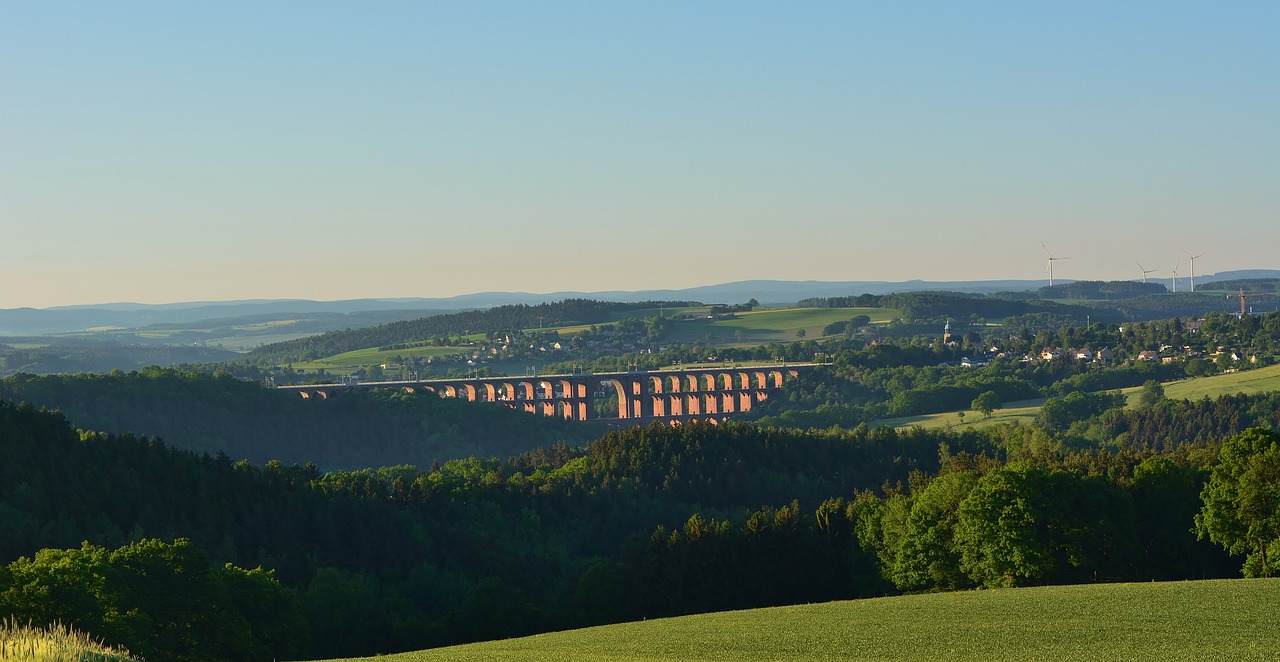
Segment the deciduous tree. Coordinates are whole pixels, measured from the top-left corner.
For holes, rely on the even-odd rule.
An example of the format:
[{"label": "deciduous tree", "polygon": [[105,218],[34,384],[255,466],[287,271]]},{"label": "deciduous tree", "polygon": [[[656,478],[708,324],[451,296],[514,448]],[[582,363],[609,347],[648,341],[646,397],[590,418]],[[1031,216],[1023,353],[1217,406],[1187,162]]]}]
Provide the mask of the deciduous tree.
[{"label": "deciduous tree", "polygon": [[1219,453],[1219,461],[1201,495],[1203,506],[1195,521],[1197,534],[1221,545],[1231,554],[1247,554],[1243,570],[1246,577],[1267,577],[1277,574],[1280,555],[1280,441],[1270,429],[1254,428],[1237,435],[1223,445]]}]

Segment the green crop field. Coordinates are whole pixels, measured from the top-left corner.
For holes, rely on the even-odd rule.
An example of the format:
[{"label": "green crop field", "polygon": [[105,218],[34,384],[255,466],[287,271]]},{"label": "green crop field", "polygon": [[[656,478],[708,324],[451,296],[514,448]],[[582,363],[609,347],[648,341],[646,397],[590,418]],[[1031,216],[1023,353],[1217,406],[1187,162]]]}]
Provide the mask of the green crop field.
[{"label": "green crop field", "polygon": [[679,307],[663,306],[659,307],[640,309],[631,309],[611,314],[608,319],[613,322],[634,318],[643,319],[662,316],[671,317],[683,313],[688,314],[705,313],[711,310],[711,306],[697,306]]},{"label": "green crop field", "polygon": [[448,356],[472,350],[466,347],[449,347],[425,346],[391,350],[381,350],[377,348],[367,348],[335,355],[311,362],[294,364],[295,368],[310,370],[324,369],[329,370],[342,370],[355,369],[363,366],[378,365],[392,361],[396,357],[409,358],[439,356]]},{"label": "green crop field", "polygon": [[[866,314],[876,324],[882,324],[900,316],[897,310],[877,308],[828,309],[824,308],[791,308],[787,309],[766,309],[737,313],[732,317],[714,320],[702,319],[680,319],[675,321],[669,340],[681,342],[710,342],[715,345],[754,345],[772,342],[792,342],[799,339],[798,331],[803,328],[807,339],[819,339],[826,325]],[[293,367],[308,370],[344,370],[390,362],[394,357],[443,356],[470,351],[465,347],[418,347],[400,350],[360,349],[304,363],[296,363]],[[523,329],[527,333],[555,330],[563,339],[588,330],[593,324],[563,326],[548,326],[544,329],[533,328]],[[696,313],[710,310],[706,306],[663,308],[661,314],[671,317],[679,313]],[[628,311],[615,315],[620,319],[635,317],[656,317],[660,311],[655,308]],[[484,333],[463,337],[479,342],[484,340]]]},{"label": "green crop field", "polygon": [[[1166,398],[1196,400],[1206,397],[1215,398],[1224,394],[1272,392],[1280,390],[1280,364],[1258,369],[1164,383]],[[957,412],[948,412],[879,420],[871,423],[871,427],[899,427],[918,426],[924,428],[935,428],[960,425],[982,426],[1015,421],[1029,423],[1034,420],[1044,399],[1038,399],[1007,403],[1005,407],[995,411],[990,418],[984,419],[980,413],[967,410],[962,421]],[[1129,397],[1131,405],[1135,400],[1139,387],[1121,390]]]},{"label": "green crop field", "polygon": [[1275,608],[1280,602],[1280,579],[1267,579],[1042,587],[927,594],[699,615],[622,624],[379,657],[384,662],[511,660],[556,660],[563,662],[624,660],[1136,660],[1280,660],[1280,632],[1275,621]]},{"label": "green crop field", "polygon": [[1034,421],[1045,398],[1041,398],[1007,403],[1001,408],[994,411],[990,418],[985,418],[978,412],[966,411],[963,420],[956,411],[879,420],[869,424],[870,427],[892,427],[899,428],[913,426],[925,428],[934,428],[963,425],[968,426],[982,426],[1016,422],[1029,423]]},{"label": "green crop field", "polygon": [[700,319],[677,321],[671,339],[685,342],[710,341],[716,344],[756,344],[772,342],[791,342],[799,339],[797,331],[804,329],[806,339],[817,339],[822,337],[823,328],[831,323],[849,320],[858,315],[867,315],[874,324],[883,324],[899,316],[899,311],[880,308],[791,308],[787,309],[768,309],[736,313],[732,317],[714,320]]},{"label": "green crop field", "polygon": [[1199,399],[1206,396],[1214,398],[1220,395],[1235,393],[1254,393],[1280,390],[1280,364],[1257,369],[1193,379],[1185,379],[1164,384],[1167,397],[1181,399]]}]

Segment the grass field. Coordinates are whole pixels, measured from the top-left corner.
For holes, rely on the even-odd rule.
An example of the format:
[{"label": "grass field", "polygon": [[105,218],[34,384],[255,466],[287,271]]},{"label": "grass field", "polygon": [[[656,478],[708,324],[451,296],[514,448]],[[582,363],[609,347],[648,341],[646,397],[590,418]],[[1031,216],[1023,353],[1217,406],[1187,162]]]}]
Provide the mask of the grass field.
[{"label": "grass field", "polygon": [[712,320],[681,320],[676,323],[672,335],[672,340],[695,342],[709,339],[716,344],[758,344],[772,342],[791,342],[799,339],[798,330],[803,329],[807,339],[817,339],[823,336],[823,328],[830,323],[849,320],[856,316],[865,314],[871,318],[872,323],[882,324],[899,316],[899,311],[880,308],[851,308],[839,309],[817,308],[789,308],[785,309],[768,309],[737,313],[731,318]]},{"label": "grass field", "polygon": [[293,364],[298,369],[314,370],[322,368],[328,370],[353,370],[363,366],[378,365],[389,362],[396,356],[408,358],[455,355],[474,348],[463,347],[447,347],[426,346],[402,349],[382,350],[375,348],[367,348],[335,355],[311,362]]},{"label": "grass field", "polygon": [[684,313],[704,313],[711,310],[711,306],[699,306],[679,307],[664,306],[644,309],[630,309],[614,313],[609,316],[609,322],[615,322],[632,318],[645,319],[658,316],[673,317],[677,314]]},{"label": "grass field", "polygon": [[1280,390],[1280,364],[1258,369],[1194,379],[1185,379],[1164,384],[1166,397],[1180,399],[1199,399],[1205,397],[1215,398],[1221,395],[1235,393],[1254,393]]},{"label": "grass field", "polygon": [[878,420],[870,424],[869,427],[884,427],[888,426],[897,428],[915,426],[926,428],[934,428],[963,425],[976,427],[1015,422],[1030,423],[1034,421],[1045,398],[1009,402],[1003,407],[993,412],[991,418],[984,418],[979,412],[965,411],[965,416],[962,420],[956,412],[948,412]]},{"label": "grass field", "polygon": [[622,624],[379,657],[384,662],[456,662],[486,660],[554,660],[564,662],[675,660],[1280,660],[1280,638],[1274,612],[1280,601],[1280,579],[1257,579],[1025,588],[916,595],[700,615]]},{"label": "grass field", "polygon": [[[897,310],[874,308],[827,309],[819,308],[792,308],[788,309],[768,309],[737,313],[732,318],[712,320],[702,319],[682,319],[676,321],[669,340],[683,342],[700,342],[709,340],[715,345],[754,345],[772,342],[791,342],[799,339],[798,331],[803,328],[807,339],[819,339],[826,325],[865,314],[871,318],[873,324],[881,324],[898,317]],[[309,370],[352,370],[359,367],[390,362],[394,357],[443,356],[469,351],[464,347],[419,347],[409,349],[380,351],[376,348],[367,348],[344,353],[309,362],[293,364],[295,368]],[[586,331],[592,324],[524,329],[528,333],[555,329],[563,339]],[[657,316],[660,310],[656,308],[626,311],[620,318]],[[664,308],[661,313],[669,317],[678,313],[707,311],[707,306],[706,307]],[[473,334],[469,339],[482,341],[485,334]]]},{"label": "grass field", "polygon": [[[1226,394],[1243,393],[1248,394],[1280,390],[1280,364],[1252,370],[1169,382],[1164,383],[1166,398],[1197,400],[1207,396],[1213,398]],[[984,419],[980,413],[966,410],[963,425],[978,427],[1016,421],[1029,423],[1034,420],[1044,399],[1009,402],[1005,407],[995,411],[990,419]],[[962,424],[957,412],[940,413],[880,420],[870,423],[870,427],[906,427],[915,425],[924,428],[937,428]],[[1121,390],[1130,397],[1130,405],[1135,401],[1139,387]]]}]

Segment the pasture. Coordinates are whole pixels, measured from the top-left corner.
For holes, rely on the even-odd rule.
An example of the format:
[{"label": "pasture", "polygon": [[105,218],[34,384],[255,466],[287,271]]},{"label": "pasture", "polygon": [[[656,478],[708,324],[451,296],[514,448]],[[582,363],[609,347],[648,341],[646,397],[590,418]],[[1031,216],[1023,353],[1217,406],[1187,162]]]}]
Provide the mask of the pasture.
[{"label": "pasture", "polygon": [[1239,393],[1248,394],[1280,390],[1280,364],[1257,369],[1191,379],[1187,379],[1164,383],[1166,397],[1178,399],[1199,399],[1205,397],[1215,398],[1221,395]]},{"label": "pasture", "polygon": [[443,357],[470,351],[475,348],[463,347],[420,346],[401,349],[382,350],[376,347],[350,351],[310,362],[293,364],[296,369],[315,370],[321,369],[341,371],[352,370],[365,366],[378,365],[391,362],[398,356],[405,359],[423,357]]},{"label": "pasture", "polygon": [[1162,660],[1272,660],[1280,658],[1280,637],[1275,636],[1274,607],[1280,603],[1280,579],[1266,579],[1038,587],[914,595],[718,613],[628,623],[377,657],[384,662],[457,662],[487,660],[557,660],[561,662],[591,662],[611,660],[1080,660],[1103,659]]},{"label": "pasture", "polygon": [[[1196,400],[1206,397],[1215,398],[1221,395],[1240,393],[1250,394],[1280,390],[1280,364],[1257,369],[1168,382],[1164,384],[1166,398]],[[962,420],[956,411],[879,420],[869,424],[872,428],[890,426],[897,428],[913,426],[932,428],[962,425],[978,427],[1013,422],[1032,423],[1045,399],[1036,399],[1008,403],[994,412],[990,418],[985,418],[978,412],[966,411]],[[1131,406],[1135,402],[1140,386],[1121,390],[1127,395]]]},{"label": "pasture", "polygon": [[993,411],[990,418],[984,418],[982,414],[975,411],[966,410],[962,419],[956,411],[877,420],[869,425],[871,427],[891,427],[900,428],[914,426],[925,428],[936,428],[961,425],[978,427],[1003,423],[1012,423],[1016,422],[1028,424],[1034,421],[1045,398],[1038,398],[1007,403],[1001,408]]},{"label": "pasture", "polygon": [[883,324],[899,316],[899,311],[880,308],[786,308],[782,309],[761,309],[748,312],[734,313],[732,317],[716,319],[699,319],[677,320],[671,339],[683,342],[710,342],[717,345],[752,345],[774,342],[791,342],[801,339],[797,331],[804,330],[806,339],[818,339],[822,337],[825,325],[849,320],[858,315],[867,315],[873,324]]}]

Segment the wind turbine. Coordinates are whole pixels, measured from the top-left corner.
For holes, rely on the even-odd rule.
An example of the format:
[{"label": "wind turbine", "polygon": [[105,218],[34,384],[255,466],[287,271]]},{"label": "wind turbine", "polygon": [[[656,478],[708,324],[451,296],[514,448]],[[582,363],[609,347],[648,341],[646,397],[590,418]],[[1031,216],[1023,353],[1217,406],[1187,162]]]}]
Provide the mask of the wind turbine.
[{"label": "wind turbine", "polygon": [[1191,292],[1195,293],[1194,276],[1194,260],[1199,257],[1203,257],[1203,254],[1195,255],[1193,256],[1185,251],[1182,252],[1189,257],[1190,261],[1190,276]]},{"label": "wind turbine", "polygon": [[1053,287],[1053,262],[1059,260],[1071,259],[1066,257],[1057,257],[1053,256],[1047,247],[1042,242],[1042,247],[1047,255],[1046,269],[1049,279],[1049,286]]},{"label": "wind turbine", "polygon": [[1177,292],[1177,283],[1179,275],[1177,269],[1180,264],[1180,260],[1172,270],[1173,277],[1172,282],[1172,292],[1175,293]]},{"label": "wind turbine", "polygon": [[1142,281],[1144,284],[1147,283],[1147,274],[1152,273],[1156,271],[1155,269],[1148,270],[1143,267],[1140,263],[1136,263],[1139,267],[1141,271],[1142,277]]}]

